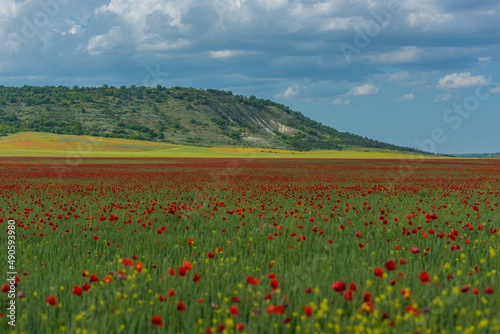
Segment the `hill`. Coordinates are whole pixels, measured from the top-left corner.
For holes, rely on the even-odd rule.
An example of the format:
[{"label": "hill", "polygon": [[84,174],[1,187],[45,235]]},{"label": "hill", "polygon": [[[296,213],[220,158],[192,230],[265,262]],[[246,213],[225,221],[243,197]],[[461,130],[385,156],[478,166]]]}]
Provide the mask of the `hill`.
[{"label": "hill", "polygon": [[424,152],[377,141],[350,133],[338,131],[313,120],[281,104],[266,100],[235,95],[231,92],[211,89],[206,90],[180,87],[167,88],[159,86],[155,87],[109,87],[105,85],[100,88],[51,86],[0,87],[0,136],[23,132],[44,132],[57,134],[82,135],[160,142],[183,145],[214,147],[241,147],[306,151],[313,150],[362,150],[371,149],[418,153]]}]

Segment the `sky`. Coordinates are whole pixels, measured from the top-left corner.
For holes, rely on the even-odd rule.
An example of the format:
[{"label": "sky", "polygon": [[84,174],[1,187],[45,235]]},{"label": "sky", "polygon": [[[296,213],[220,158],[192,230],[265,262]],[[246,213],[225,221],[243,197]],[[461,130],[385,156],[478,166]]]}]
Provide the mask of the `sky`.
[{"label": "sky", "polygon": [[235,94],[274,100],[334,128],[398,145],[412,147],[436,153],[469,153],[500,152],[500,2],[496,0],[235,0],[0,0],[0,86],[42,85],[85,86],[158,85],[231,90]]}]

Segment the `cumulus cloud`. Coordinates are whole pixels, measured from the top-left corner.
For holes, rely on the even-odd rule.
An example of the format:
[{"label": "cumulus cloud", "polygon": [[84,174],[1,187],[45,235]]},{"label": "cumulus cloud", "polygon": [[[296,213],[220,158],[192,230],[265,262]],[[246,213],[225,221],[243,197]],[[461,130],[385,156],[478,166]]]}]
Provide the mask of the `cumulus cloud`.
[{"label": "cumulus cloud", "polygon": [[349,96],[361,96],[376,95],[380,91],[380,87],[378,87],[373,84],[365,84],[365,85],[353,87],[347,94],[344,95]]},{"label": "cumulus cloud", "polygon": [[434,97],[433,102],[437,102],[436,103],[448,101],[450,100],[452,95],[448,93],[449,94],[440,94]]},{"label": "cumulus cloud", "polygon": [[415,98],[414,94],[410,93],[409,94],[405,94],[404,96],[398,98],[399,101],[404,101],[406,102],[414,100]]},{"label": "cumulus cloud", "polygon": [[92,55],[96,55],[114,50],[122,40],[123,36],[121,27],[117,26],[113,26],[107,33],[101,35],[93,36],[90,39],[87,46],[87,51]]},{"label": "cumulus cloud", "polygon": [[455,15],[453,14],[434,13],[424,12],[411,12],[408,16],[406,20],[407,25],[412,28],[421,28],[422,30],[426,30],[430,28],[436,24],[442,24],[447,21],[455,20]]},{"label": "cumulus cloud", "polygon": [[364,57],[372,63],[380,65],[396,65],[400,64],[413,63],[419,60],[423,54],[421,50],[414,46],[403,46],[401,48],[387,52],[382,52],[370,54]]},{"label": "cumulus cloud", "polygon": [[213,58],[228,58],[233,57],[239,55],[241,55],[245,53],[244,51],[236,50],[219,50],[217,51],[210,51],[210,57]]},{"label": "cumulus cloud", "polygon": [[462,73],[454,73],[447,75],[439,80],[438,85],[440,88],[447,89],[458,89],[475,87],[481,85],[488,85],[490,82],[490,80],[486,79],[484,75],[472,76],[470,72],[464,72]]},{"label": "cumulus cloud", "polygon": [[388,80],[391,81],[401,81],[405,80],[409,78],[409,72],[407,71],[399,71],[401,72],[396,72],[389,75]]},{"label": "cumulus cloud", "polygon": [[[0,0],[0,69],[7,71],[9,76],[4,84],[24,84],[24,78],[50,76],[57,83],[72,84],[77,76],[86,84],[103,80],[139,84],[148,65],[168,67],[170,81],[176,79],[189,86],[223,88],[234,84],[225,80],[239,76],[254,82],[263,82],[270,86],[262,91],[275,95],[275,82],[288,82],[279,93],[292,86],[286,96],[292,96],[296,90],[291,83],[300,82],[300,96],[316,96],[318,88],[302,84],[305,78],[313,78],[314,82],[333,81],[341,83],[320,91],[327,104],[351,88],[344,84],[355,82],[378,82],[383,80],[390,85],[399,84],[411,85],[410,79],[428,80],[426,73],[443,73],[440,78],[459,69],[474,66],[493,66],[500,47],[496,41],[498,21],[494,15],[484,15],[485,10],[498,10],[498,6],[475,3],[429,0],[401,0],[401,13],[391,17],[391,21],[378,36],[370,36],[369,47],[361,48],[355,62],[348,66],[339,45],[342,41],[356,46],[355,39],[367,22],[376,22],[373,13],[387,9],[387,0],[363,0],[351,1],[329,0],[212,0],[99,0],[66,2],[34,36],[21,44],[13,42],[12,36],[22,37],[24,18],[32,22],[33,15],[44,10],[40,4],[59,0]],[[416,35],[415,29],[422,29],[430,23],[432,28],[439,27],[439,34]],[[353,96],[372,94],[378,90],[369,87],[348,92]],[[467,25],[449,24],[467,21]],[[475,38],[461,38],[463,33]],[[440,45],[451,45],[445,41],[453,41],[453,47]],[[477,9],[464,11],[464,6]],[[400,72],[386,74],[388,70]],[[18,45],[21,51],[13,51]]]},{"label": "cumulus cloud", "polygon": [[294,84],[293,86],[289,86],[283,93],[277,95],[276,97],[279,98],[285,98],[287,99],[295,97],[298,94],[299,90],[299,86]]},{"label": "cumulus cloud", "polygon": [[336,17],[329,19],[320,26],[321,31],[328,31],[343,30],[352,29],[364,21],[364,19],[360,17]]},{"label": "cumulus cloud", "polygon": [[491,93],[496,94],[500,94],[500,87],[495,87],[491,89]]},{"label": "cumulus cloud", "polygon": [[332,104],[337,105],[346,105],[350,104],[350,100],[349,99],[337,98],[332,101]]}]

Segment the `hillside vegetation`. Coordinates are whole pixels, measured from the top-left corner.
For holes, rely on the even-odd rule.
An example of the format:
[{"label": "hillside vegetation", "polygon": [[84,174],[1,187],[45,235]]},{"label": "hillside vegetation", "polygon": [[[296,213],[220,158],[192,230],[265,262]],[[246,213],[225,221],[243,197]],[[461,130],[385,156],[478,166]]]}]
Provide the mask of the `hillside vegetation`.
[{"label": "hillside vegetation", "polygon": [[205,90],[179,87],[167,88],[160,86],[154,88],[150,87],[123,86],[118,88],[105,85],[100,88],[51,86],[0,87],[0,136],[23,132],[43,132],[72,135],[80,135],[150,141],[194,146],[217,147],[237,147],[283,149],[303,151],[322,150],[370,149],[422,153],[418,150],[392,145],[350,133],[338,131],[313,120],[281,104],[251,96],[247,97],[232,94],[232,92],[210,89]]}]

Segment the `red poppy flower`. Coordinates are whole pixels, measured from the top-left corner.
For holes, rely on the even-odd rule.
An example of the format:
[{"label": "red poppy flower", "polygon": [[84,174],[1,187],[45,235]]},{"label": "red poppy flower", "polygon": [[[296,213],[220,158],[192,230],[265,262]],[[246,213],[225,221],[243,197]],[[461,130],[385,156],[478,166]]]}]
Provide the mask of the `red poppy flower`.
[{"label": "red poppy flower", "polygon": [[215,253],[211,252],[208,252],[207,255],[208,258],[214,258],[215,257]]},{"label": "red poppy flower", "polygon": [[375,268],[373,271],[375,275],[376,276],[382,278],[383,278],[383,269],[379,267],[380,268]]},{"label": "red poppy flower", "polygon": [[275,314],[283,314],[285,311],[284,307],[280,304],[279,304],[275,306],[274,311]]},{"label": "red poppy flower", "polygon": [[52,306],[56,306],[57,302],[57,300],[55,296],[48,296],[50,297],[46,298],[46,302]]},{"label": "red poppy flower", "polygon": [[386,262],[384,266],[385,266],[388,271],[391,271],[396,270],[396,262],[394,260],[390,259],[390,260]]},{"label": "red poppy flower", "polygon": [[159,301],[162,302],[166,302],[167,300],[167,298],[165,296],[161,295],[159,297]]},{"label": "red poppy flower", "polygon": [[192,269],[192,265],[191,262],[187,261],[184,261],[183,265],[186,270],[186,271],[190,271]]},{"label": "red poppy flower", "polygon": [[413,247],[409,247],[410,252],[413,253],[420,253],[420,249],[416,247],[412,246]]},{"label": "red poppy flower", "polygon": [[82,288],[78,286],[74,285],[72,290],[75,295],[80,296],[81,296],[82,292]]},{"label": "red poppy flower", "polygon": [[168,296],[176,296],[176,294],[174,290],[169,290],[167,293]]},{"label": "red poppy flower", "polygon": [[476,295],[479,295],[479,289],[475,287],[472,289],[472,293]]},{"label": "red poppy flower", "polygon": [[313,290],[309,287],[308,287],[304,290],[306,294],[307,292],[309,295],[312,291]]},{"label": "red poppy flower", "polygon": [[276,277],[275,273],[271,273],[269,274],[268,275],[269,280],[270,279],[274,279]]},{"label": "red poppy flower", "polygon": [[154,315],[151,320],[152,324],[156,325],[157,326],[162,327],[163,325],[162,318],[158,315]]},{"label": "red poppy flower", "polygon": [[279,285],[279,283],[277,279],[273,279],[270,283],[272,290],[272,291],[276,291],[278,289]]},{"label": "red poppy flower", "polygon": [[4,293],[8,293],[10,290],[10,286],[6,284],[4,284],[1,289]]},{"label": "red poppy flower", "polygon": [[231,305],[229,310],[231,315],[234,316],[235,316],[239,314],[239,310],[238,307],[237,307],[233,305]]},{"label": "red poppy flower", "polygon": [[97,236],[93,236],[94,241],[95,240],[98,240],[98,237]]},{"label": "red poppy flower", "polygon": [[178,270],[179,276],[184,277],[186,274],[186,269],[183,267],[179,267]]},{"label": "red poppy flower", "polygon": [[86,281],[82,286],[83,291],[87,292],[88,291],[89,291],[91,287]]},{"label": "red poppy flower", "polygon": [[312,307],[308,306],[304,306],[304,312],[307,317],[310,317],[312,315],[313,311]]},{"label": "red poppy flower", "polygon": [[334,291],[339,292],[343,292],[346,288],[346,286],[344,282],[342,281],[337,282],[333,283],[332,288]]},{"label": "red poppy flower", "polygon": [[406,264],[406,260],[402,258],[401,258],[399,262],[400,262],[401,265]]},{"label": "red poppy flower", "polygon": [[350,283],[349,291],[350,290],[356,292],[357,292],[357,287],[355,283]]},{"label": "red poppy flower", "polygon": [[175,270],[173,268],[169,268],[167,271],[170,275],[175,276],[176,274]]},{"label": "red poppy flower", "polygon": [[193,281],[196,283],[200,281],[200,276],[196,273],[194,274],[193,275]]},{"label": "red poppy flower", "polygon": [[420,275],[419,276],[420,279],[422,283],[426,284],[431,282],[429,274],[426,271],[422,271]]},{"label": "red poppy flower", "polygon": [[492,294],[493,293],[493,289],[492,288],[488,286],[488,287],[485,288],[485,292],[488,294]]},{"label": "red poppy flower", "polygon": [[185,304],[184,302],[179,302],[177,305],[177,309],[179,312],[183,312],[186,311]]},{"label": "red poppy flower", "polygon": [[363,301],[366,302],[370,301],[372,297],[371,293],[367,292],[364,292],[363,295]]},{"label": "red poppy flower", "polygon": [[126,258],[122,260],[122,264],[125,266],[132,266],[132,260],[128,258]]},{"label": "red poppy flower", "polygon": [[90,274],[89,281],[90,282],[99,282],[99,279],[98,279],[96,274],[92,274],[91,276]]},{"label": "red poppy flower", "polygon": [[343,296],[346,300],[351,301],[352,301],[353,296],[352,291],[353,290],[346,290],[348,291],[344,292]]},{"label": "red poppy flower", "polygon": [[245,327],[243,324],[239,323],[237,323],[236,328],[238,331],[242,331],[246,328]]},{"label": "red poppy flower", "polygon": [[141,272],[143,267],[142,263],[140,262],[136,262],[135,265],[135,269],[137,272]]},{"label": "red poppy flower", "polygon": [[274,313],[275,307],[273,305],[269,305],[266,310],[267,313],[270,314]]}]

